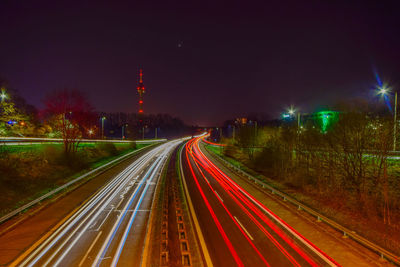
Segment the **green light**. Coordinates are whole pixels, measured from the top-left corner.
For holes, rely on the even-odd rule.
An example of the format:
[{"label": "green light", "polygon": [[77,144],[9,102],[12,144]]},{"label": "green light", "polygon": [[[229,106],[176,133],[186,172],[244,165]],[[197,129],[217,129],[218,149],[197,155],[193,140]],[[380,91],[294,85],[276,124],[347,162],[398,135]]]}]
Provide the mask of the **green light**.
[{"label": "green light", "polygon": [[326,133],[338,120],[338,112],[334,111],[321,111],[313,114],[314,119],[320,128],[323,133]]}]

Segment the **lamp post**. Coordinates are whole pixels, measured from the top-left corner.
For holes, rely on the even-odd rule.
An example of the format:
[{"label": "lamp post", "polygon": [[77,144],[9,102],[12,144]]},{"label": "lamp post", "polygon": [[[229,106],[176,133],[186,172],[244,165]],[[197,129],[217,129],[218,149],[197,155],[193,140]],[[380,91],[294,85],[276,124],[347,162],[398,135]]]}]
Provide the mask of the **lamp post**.
[{"label": "lamp post", "polygon": [[125,139],[125,134],[126,126],[128,126],[127,122],[126,124],[125,122],[122,126],[122,135],[121,140]]},{"label": "lamp post", "polygon": [[102,134],[102,139],[104,139],[104,121],[106,118],[104,115],[101,119],[101,125],[102,129],[101,136]]},{"label": "lamp post", "polygon": [[[297,122],[298,132],[300,128],[300,123],[301,113],[299,112],[297,112]],[[291,116],[295,116],[296,112],[296,110],[292,107],[288,110],[288,114]]]},{"label": "lamp post", "polygon": [[[395,91],[394,94],[395,98],[394,109],[394,118],[393,135],[393,151],[396,151],[396,147],[397,123],[397,91]],[[389,90],[387,87],[383,86],[381,88],[380,86],[378,93],[382,95],[383,96],[387,96],[389,91]]]}]

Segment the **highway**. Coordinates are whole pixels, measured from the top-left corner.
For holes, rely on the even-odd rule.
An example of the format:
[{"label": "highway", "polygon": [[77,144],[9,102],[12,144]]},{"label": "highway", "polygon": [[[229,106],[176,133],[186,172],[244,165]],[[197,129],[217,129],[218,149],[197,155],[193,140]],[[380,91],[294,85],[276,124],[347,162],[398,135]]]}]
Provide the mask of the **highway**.
[{"label": "highway", "polygon": [[194,209],[199,221],[213,266],[339,266],[336,262],[300,234],[237,184],[224,173],[205,156],[199,145],[200,140],[205,137],[199,137],[188,141],[181,156],[183,162],[184,178],[187,184],[189,193],[194,203]]},{"label": "highway", "polygon": [[140,266],[143,243],[153,195],[156,185],[169,156],[183,140],[174,140],[163,144],[149,151],[136,160],[104,186],[98,192],[67,216],[61,224],[40,240],[14,261],[10,266],[120,266]]}]

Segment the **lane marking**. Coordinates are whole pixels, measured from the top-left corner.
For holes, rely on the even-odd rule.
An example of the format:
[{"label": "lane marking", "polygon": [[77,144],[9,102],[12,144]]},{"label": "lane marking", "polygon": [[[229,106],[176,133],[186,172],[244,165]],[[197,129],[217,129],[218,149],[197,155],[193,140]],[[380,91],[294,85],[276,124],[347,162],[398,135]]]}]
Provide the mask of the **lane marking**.
[{"label": "lane marking", "polygon": [[100,231],[97,235],[95,239],[90,246],[88,250],[80,262],[78,266],[78,267],[82,266],[88,256],[90,252],[93,248],[95,244],[99,238],[102,233],[102,231]]},{"label": "lane marking", "polygon": [[38,247],[52,234],[65,222],[71,217],[83,206],[91,199],[89,198],[79,206],[76,208],[60,221],[50,230],[41,238],[37,241],[27,250],[16,259],[8,266],[13,267],[19,266],[22,260],[23,260],[32,252]]},{"label": "lane marking", "polygon": [[[123,249],[129,233],[137,214],[138,208],[140,207],[145,196],[147,196],[148,189],[150,185],[149,181],[152,181],[158,174],[157,170],[164,167],[163,161],[164,159],[163,157],[159,157],[155,162],[157,165],[153,168],[151,176],[149,177],[147,181],[146,186],[142,192],[138,202],[134,208],[134,212],[129,220],[128,225],[123,234],[123,236],[119,243],[116,254],[114,256],[113,260],[111,264],[113,267],[117,266],[118,261]],[[169,151],[175,146],[170,146],[165,149],[164,154],[169,153]]]},{"label": "lane marking", "polygon": [[111,209],[110,210],[102,222],[99,226],[100,227],[96,227],[98,228],[94,231],[99,231],[99,230],[101,227],[105,222],[110,214],[113,210],[113,208]]},{"label": "lane marking", "polygon": [[122,197],[120,201],[115,208],[117,211],[118,208],[121,204],[124,199],[124,197]]},{"label": "lane marking", "polygon": [[[92,265],[93,266],[99,266],[107,251],[111,243],[111,242],[119,228],[126,214],[126,212],[121,212],[119,217],[118,218],[118,219],[114,224],[106,239],[98,253]],[[145,175],[142,179],[138,184],[128,201],[124,206],[124,210],[128,209],[132,204],[132,203],[148,176],[152,175],[154,170],[159,162],[158,160],[157,160],[153,162],[151,166],[147,171]]]},{"label": "lane marking", "polygon": [[247,230],[242,224],[236,216],[234,216],[234,217],[237,222],[245,232],[251,240],[255,240],[254,239]]},{"label": "lane marking", "polygon": [[[112,199],[114,199],[118,192],[127,184],[128,180],[124,182],[126,175],[131,176],[134,172],[137,167],[143,164],[150,159],[152,154],[149,153],[148,156],[143,156],[139,163],[131,165],[131,171],[127,169],[118,175],[120,181],[116,182],[117,188],[115,188],[115,185],[107,184],[108,189],[108,193],[104,197],[96,196],[95,199],[101,199],[99,203],[95,204],[96,208],[91,211],[90,214],[84,215],[86,216],[83,220],[73,231],[67,238],[58,248],[54,254],[49,258],[45,264],[48,264],[65,245],[72,237],[89,217],[93,217],[90,221],[88,224],[91,224],[99,215],[104,208],[99,209],[94,216],[94,218],[92,215],[98,207],[103,206],[103,207],[107,206]],[[79,240],[86,230],[88,226],[85,226],[79,233],[79,234],[67,248],[65,248],[63,253],[58,259],[55,265],[58,265],[72,248],[77,241]],[[35,264],[57,241],[76,223],[71,224],[73,225],[68,225],[63,231],[59,237],[52,241],[50,245],[35,258],[34,262],[29,265]],[[77,219],[83,216],[79,215]],[[97,203],[97,200],[93,201]],[[115,184],[114,182],[111,184]],[[114,193],[110,193],[114,191]],[[88,209],[88,207],[84,208]],[[91,210],[90,206],[89,210]]]},{"label": "lane marking", "polygon": [[148,212],[151,210],[149,209],[123,209],[119,210],[114,210],[119,212],[128,211],[126,212],[131,211],[135,211],[144,212]]},{"label": "lane marking", "polygon": [[182,164],[182,151],[187,144],[186,142],[186,144],[180,151],[179,159],[181,176],[183,183],[184,191],[188,202],[189,210],[191,214],[199,240],[202,252],[206,262],[206,266],[213,266],[213,264],[205,242],[205,240],[200,227],[199,222],[197,218],[191,198],[189,192],[186,182],[186,179],[184,175]]},{"label": "lane marking", "polygon": [[214,190],[214,191],[217,196],[221,201],[222,202],[224,202],[220,195],[217,193],[218,192]]}]

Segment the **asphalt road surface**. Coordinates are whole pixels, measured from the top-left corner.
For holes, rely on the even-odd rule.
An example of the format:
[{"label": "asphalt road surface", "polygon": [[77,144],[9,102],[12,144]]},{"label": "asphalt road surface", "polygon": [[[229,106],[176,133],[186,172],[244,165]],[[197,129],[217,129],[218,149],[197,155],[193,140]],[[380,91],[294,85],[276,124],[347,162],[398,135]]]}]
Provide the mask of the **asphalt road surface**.
[{"label": "asphalt road surface", "polygon": [[80,207],[66,217],[63,222],[49,235],[36,246],[28,250],[30,252],[18,258],[13,265],[24,266],[125,266],[139,266],[149,213],[154,190],[168,157],[182,140],[174,140],[161,145],[144,154],[114,178]]},{"label": "asphalt road surface", "polygon": [[336,262],[265,207],[225,174],[204,155],[199,146],[200,137],[187,142],[182,154],[185,177],[189,192],[194,204],[195,211],[214,266],[337,266]]}]

